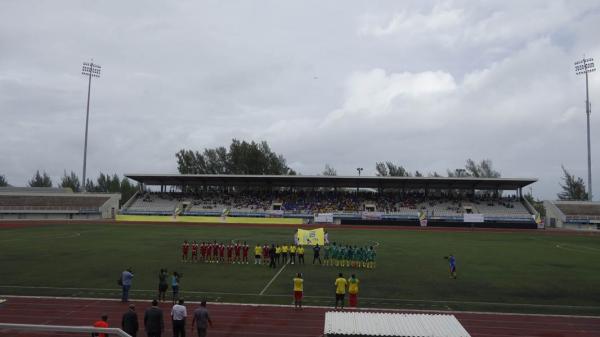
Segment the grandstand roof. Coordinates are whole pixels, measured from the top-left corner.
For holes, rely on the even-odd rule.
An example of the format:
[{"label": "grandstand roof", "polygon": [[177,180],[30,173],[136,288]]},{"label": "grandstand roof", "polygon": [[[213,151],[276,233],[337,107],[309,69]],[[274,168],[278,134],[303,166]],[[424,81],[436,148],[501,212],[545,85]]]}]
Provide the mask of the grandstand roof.
[{"label": "grandstand roof", "polygon": [[201,186],[262,186],[285,187],[337,187],[342,188],[346,187],[375,188],[406,188],[410,189],[427,188],[443,188],[493,190],[515,190],[531,184],[538,180],[534,178],[479,178],[469,177],[459,178],[437,177],[390,177],[368,176],[308,176],[298,175],[294,176],[274,175],[205,175],[183,174],[128,174],[124,176],[146,185]]}]

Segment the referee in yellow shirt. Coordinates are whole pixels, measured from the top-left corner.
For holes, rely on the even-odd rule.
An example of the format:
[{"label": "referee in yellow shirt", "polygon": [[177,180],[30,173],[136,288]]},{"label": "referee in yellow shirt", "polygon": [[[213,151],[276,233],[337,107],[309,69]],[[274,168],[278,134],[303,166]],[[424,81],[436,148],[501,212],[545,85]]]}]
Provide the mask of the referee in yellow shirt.
[{"label": "referee in yellow shirt", "polygon": [[303,281],[302,274],[297,272],[297,276],[293,278],[294,294],[294,301],[295,309],[302,309],[303,287]]},{"label": "referee in yellow shirt", "polygon": [[255,265],[260,264],[261,264],[262,248],[259,244],[257,244],[254,249],[255,255]]},{"label": "referee in yellow shirt", "polygon": [[300,264],[304,264],[304,255],[305,251],[304,247],[300,245],[297,249],[298,259],[298,263]]},{"label": "referee in yellow shirt", "polygon": [[287,245],[288,244],[283,244],[281,248],[282,248],[282,253],[281,251],[282,257],[282,263],[285,264],[287,263],[288,253],[289,249]]},{"label": "referee in yellow shirt", "polygon": [[347,282],[348,281],[344,278],[342,273],[339,273],[334,285],[335,285],[336,291],[336,295],[335,308],[336,310],[338,306],[338,302],[341,304],[340,307],[343,311],[344,307],[344,299],[346,291]]}]

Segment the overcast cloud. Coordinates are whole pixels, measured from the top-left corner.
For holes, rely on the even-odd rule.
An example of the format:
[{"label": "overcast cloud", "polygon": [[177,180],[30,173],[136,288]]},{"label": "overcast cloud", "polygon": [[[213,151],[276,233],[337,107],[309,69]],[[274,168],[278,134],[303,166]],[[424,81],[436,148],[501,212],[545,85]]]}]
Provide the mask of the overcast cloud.
[{"label": "overcast cloud", "polygon": [[[65,169],[81,174],[87,79],[81,75],[81,63],[92,58],[102,66],[102,78],[93,80],[89,139],[88,176],[96,177],[98,172],[135,173],[176,173],[175,152],[182,148],[200,149],[228,144],[232,138],[266,140],[276,152],[284,154],[292,168],[304,174],[320,173],[327,162],[343,175],[353,175],[359,166],[372,176],[376,161],[390,160],[413,171],[445,173],[447,168],[462,167],[467,158],[491,160],[504,177],[535,177],[534,196],[555,199],[563,165],[587,182],[585,120],[585,84],[583,78],[575,75],[573,63],[585,54],[600,60],[600,1],[389,1],[11,1],[0,1],[0,171],[12,185],[24,186],[37,169],[46,170],[56,183]],[[600,143],[600,73],[590,76],[592,112],[592,143],[595,201],[600,194]]]}]

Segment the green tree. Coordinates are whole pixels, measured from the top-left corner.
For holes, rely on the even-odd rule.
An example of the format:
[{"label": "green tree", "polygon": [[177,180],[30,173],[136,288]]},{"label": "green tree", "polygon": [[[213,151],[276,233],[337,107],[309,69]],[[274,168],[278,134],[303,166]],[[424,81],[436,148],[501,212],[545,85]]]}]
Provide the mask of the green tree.
[{"label": "green tree", "polygon": [[322,175],[327,176],[337,176],[337,171],[333,167],[328,164],[326,164],[324,170],[323,169]]},{"label": "green tree", "polygon": [[45,171],[41,175],[38,169],[35,175],[34,176],[29,182],[29,186],[32,187],[52,187],[52,183],[51,179],[47,174]]},{"label": "green tree", "polygon": [[447,177],[464,177],[487,178],[497,178],[501,177],[500,172],[496,171],[493,167],[492,161],[489,159],[485,159],[478,163],[477,163],[471,159],[467,159],[464,169],[460,168],[453,170],[447,169]]},{"label": "green tree", "polygon": [[529,193],[528,193],[524,195],[524,197],[535,209],[540,215],[541,217],[545,217],[546,213],[546,209],[543,205],[543,201],[541,200],[536,199]]},{"label": "green tree", "polygon": [[124,176],[121,180],[120,188],[121,196],[121,204],[122,204],[128,201],[139,189],[139,185],[135,185],[131,183],[129,179],[125,177]]},{"label": "green tree", "polygon": [[405,177],[409,177],[412,175],[404,167],[400,165],[400,166],[396,165],[388,161],[384,163],[382,162],[376,162],[376,176],[394,176]]},{"label": "green tree", "polygon": [[181,149],[176,155],[178,170],[181,174],[241,174],[264,175],[295,175],[296,173],[287,166],[285,158],[282,155],[274,153],[270,148],[267,142],[263,141],[258,143],[253,141],[249,142],[233,139],[228,150],[224,147],[219,147],[212,149],[206,149],[202,152],[185,149]]},{"label": "green tree", "polygon": [[8,183],[5,176],[4,175],[0,175],[0,187],[4,187],[8,186]]},{"label": "green tree", "polygon": [[61,182],[60,187],[65,188],[70,188],[75,192],[79,192],[81,187],[81,185],[78,177],[72,170],[68,176],[65,169]]},{"label": "green tree", "polygon": [[557,195],[560,200],[588,200],[588,195],[586,191],[586,187],[584,182],[581,177],[576,177],[568,172],[564,166],[561,166],[564,175],[562,179],[564,184],[560,184],[562,191],[559,193]]}]

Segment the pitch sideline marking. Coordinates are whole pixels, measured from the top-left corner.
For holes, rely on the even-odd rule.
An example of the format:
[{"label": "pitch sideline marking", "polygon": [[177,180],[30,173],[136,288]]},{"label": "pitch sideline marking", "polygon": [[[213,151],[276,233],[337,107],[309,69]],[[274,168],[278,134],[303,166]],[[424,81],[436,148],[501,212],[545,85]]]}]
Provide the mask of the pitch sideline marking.
[{"label": "pitch sideline marking", "polygon": [[[542,304],[520,303],[491,302],[481,301],[468,301],[446,300],[407,299],[397,298],[387,298],[365,297],[360,298],[368,301],[408,302],[425,303],[443,303],[466,304],[482,304],[496,306],[511,306],[534,307],[563,308],[572,308],[593,309],[600,308],[600,306],[586,306],[564,305]],[[60,287],[28,286],[18,286],[0,285],[0,288],[50,289],[59,290],[79,290],[88,291],[92,290],[103,291],[121,292],[121,288],[82,288]],[[245,293],[215,292],[191,291],[186,291],[183,293],[196,294],[223,295],[248,296],[290,297],[286,294],[267,294]],[[305,295],[304,298],[325,299],[329,299],[329,296]],[[131,289],[130,292],[150,292],[154,294],[155,290],[139,289]],[[277,275],[275,276],[263,291],[270,285]],[[7,297],[11,296],[15,297],[16,295],[1,295]],[[79,298],[77,297],[64,297],[67,298]],[[43,295],[37,297],[45,298]],[[284,265],[280,271],[284,269]]]},{"label": "pitch sideline marking", "polygon": [[[358,311],[371,311],[394,312],[413,312],[436,313],[445,312],[463,314],[501,315],[506,316],[538,316],[577,318],[581,318],[600,319],[600,316],[580,315],[546,314],[519,313],[503,312],[475,311],[443,310],[411,309],[383,308],[378,308],[360,307]],[[119,302],[122,300],[115,298],[100,298],[78,297],[43,296],[16,295],[2,295],[8,298],[41,299],[70,300],[106,301],[113,302]],[[215,302],[210,305],[223,305],[259,307],[273,307],[292,308],[292,305],[280,304],[246,303],[220,302]],[[304,308],[331,309],[331,306],[307,305],[303,305]],[[189,304],[197,304],[202,303],[199,301],[185,301]],[[143,300],[135,299],[132,301],[141,301]]]},{"label": "pitch sideline marking", "polygon": [[286,262],[282,267],[273,277],[267,284],[259,294],[259,295],[263,295],[268,288],[275,280],[281,273],[289,263],[290,262]]}]

